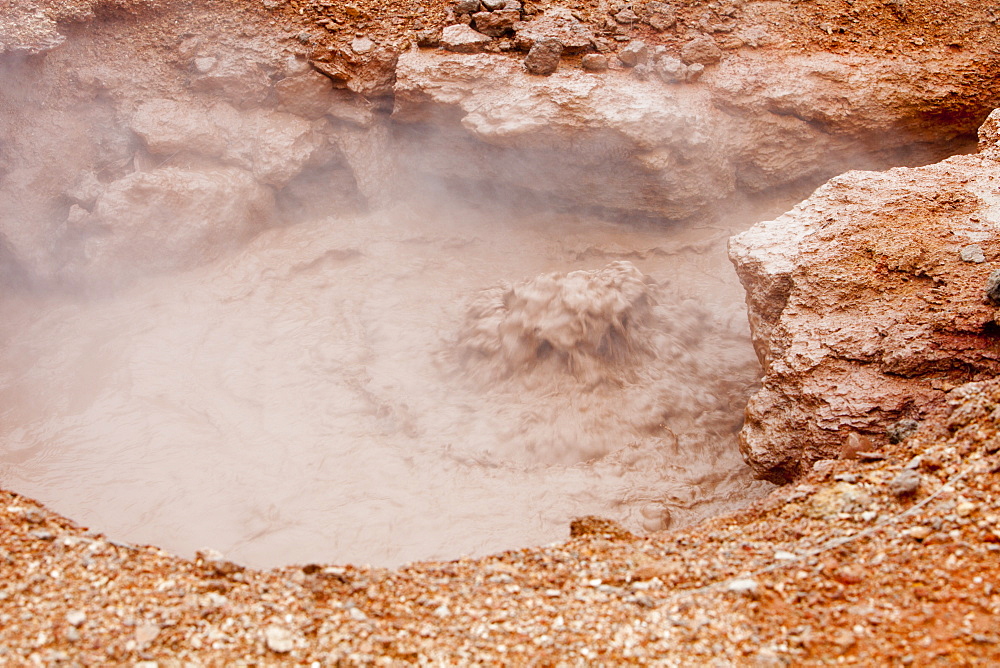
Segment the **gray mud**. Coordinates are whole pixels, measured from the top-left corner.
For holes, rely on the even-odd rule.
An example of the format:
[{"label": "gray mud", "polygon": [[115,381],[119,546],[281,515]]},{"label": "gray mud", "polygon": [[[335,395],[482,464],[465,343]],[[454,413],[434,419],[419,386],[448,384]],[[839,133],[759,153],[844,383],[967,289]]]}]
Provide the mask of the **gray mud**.
[{"label": "gray mud", "polygon": [[526,217],[451,207],[448,214],[411,202],[361,217],[317,219],[263,232],[245,247],[198,269],[144,280],[114,295],[91,299],[24,297],[6,300],[0,333],[0,436],[7,445],[0,469],[2,483],[119,539],[158,545],[185,555],[207,545],[253,566],[328,560],[391,566],[414,560],[478,554],[562,539],[573,516],[599,513],[636,530],[660,530],[737,508],[770,488],[752,479],[735,446],[744,404],[760,374],[749,340],[742,290],[725,256],[726,238],[751,220],[674,227],[638,226],[554,213]]}]

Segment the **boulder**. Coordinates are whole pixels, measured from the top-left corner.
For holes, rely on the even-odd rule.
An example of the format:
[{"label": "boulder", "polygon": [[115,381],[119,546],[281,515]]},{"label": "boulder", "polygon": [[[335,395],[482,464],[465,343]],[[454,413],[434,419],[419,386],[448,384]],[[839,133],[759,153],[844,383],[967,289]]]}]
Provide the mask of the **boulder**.
[{"label": "boulder", "polygon": [[123,283],[141,275],[188,268],[215,258],[225,249],[244,242],[270,222],[274,205],[271,190],[259,184],[249,172],[235,168],[195,171],[166,167],[148,172],[136,172],[107,186],[89,217],[77,223],[82,241],[79,252],[63,269],[63,277],[74,281]]},{"label": "boulder", "polygon": [[[237,101],[240,106],[248,107],[259,106],[267,99],[271,89],[270,68],[254,54],[228,51],[217,55],[212,53],[201,53],[191,61],[193,73],[189,84],[193,91],[209,94],[220,98]],[[196,60],[210,58],[215,61],[204,73],[198,70]]]},{"label": "boulder", "polygon": [[[837,457],[850,437],[867,436],[876,444],[884,439],[887,427],[903,419],[921,420],[951,388],[967,381],[991,378],[1000,372],[1000,315],[984,294],[991,272],[1000,262],[1000,194],[994,184],[1000,180],[1000,164],[989,158],[989,141],[984,154],[959,156],[925,167],[874,172],[849,172],[830,181],[790,212],[774,220],[763,222],[731,240],[729,252],[746,291],[754,346],[765,372],[761,390],[749,401],[740,441],[743,455],[761,478],[785,483],[808,469],[814,460]],[[964,262],[961,250],[972,242],[982,248],[986,263]]]},{"label": "boulder", "polygon": [[[131,118],[131,128],[144,142],[149,153],[173,160],[187,156],[197,156],[216,159],[252,172],[262,183],[281,187],[301,171],[305,164],[325,145],[325,140],[308,120],[292,114],[257,109],[244,111],[222,102],[206,108],[197,102],[155,99],[141,103]],[[331,95],[330,108],[335,101]],[[313,98],[309,103],[318,103]]]},{"label": "boulder", "polygon": [[276,95],[282,110],[300,116],[311,119],[318,119],[327,114],[333,102],[334,88],[330,79],[319,72],[311,68],[301,73],[281,79],[274,86]]}]

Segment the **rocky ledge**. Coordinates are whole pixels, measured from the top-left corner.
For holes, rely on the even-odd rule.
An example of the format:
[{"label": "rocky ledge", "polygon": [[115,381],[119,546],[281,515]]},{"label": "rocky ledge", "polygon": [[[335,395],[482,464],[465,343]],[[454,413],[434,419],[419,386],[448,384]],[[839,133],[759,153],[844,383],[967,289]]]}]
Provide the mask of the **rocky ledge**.
[{"label": "rocky ledge", "polygon": [[760,476],[779,483],[793,480],[818,459],[845,457],[878,458],[885,441],[898,438],[934,412],[945,392],[962,383],[995,377],[1000,371],[1000,324],[994,272],[1000,264],[1000,110],[993,112],[980,130],[980,154],[957,156],[926,167],[878,172],[849,172],[828,182],[793,210],[772,221],[761,222],[731,240],[730,254],[746,290],[755,348],[766,373],[761,390],[750,400],[741,437],[742,452]]}]

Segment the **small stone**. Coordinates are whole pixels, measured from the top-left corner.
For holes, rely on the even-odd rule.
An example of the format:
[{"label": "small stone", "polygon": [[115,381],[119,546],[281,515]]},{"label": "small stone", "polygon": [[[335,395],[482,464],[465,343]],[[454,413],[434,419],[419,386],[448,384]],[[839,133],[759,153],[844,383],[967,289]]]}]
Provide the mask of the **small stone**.
[{"label": "small stone", "polygon": [[673,27],[676,23],[676,12],[672,6],[662,2],[648,2],[645,7],[646,16],[643,20],[655,30],[659,31],[663,31]]},{"label": "small stone", "polygon": [[679,59],[669,56],[662,56],[656,63],[654,67],[655,72],[664,83],[679,83],[686,80],[688,68]]},{"label": "small stone", "polygon": [[703,65],[714,64],[721,60],[723,53],[712,38],[705,36],[693,39],[682,47],[680,55],[683,62],[687,64],[693,64],[698,63]]},{"label": "small stone", "polygon": [[307,32],[302,32],[295,36],[297,40],[302,44],[308,44],[312,39],[312,35]]},{"label": "small stone", "polygon": [[371,52],[376,46],[372,40],[365,36],[359,36],[352,40],[351,45],[352,50],[359,55]]},{"label": "small stone", "polygon": [[637,65],[646,63],[649,56],[649,51],[647,45],[642,40],[633,40],[618,53],[619,60],[626,66],[633,67]]},{"label": "small stone", "polygon": [[549,75],[556,71],[560,61],[562,50],[562,44],[557,40],[553,39],[537,40],[530,49],[524,62],[526,68],[529,73],[539,75]]},{"label": "small stone", "polygon": [[283,627],[272,625],[265,628],[265,639],[267,647],[272,651],[278,653],[288,653],[294,648],[294,640],[290,631]]},{"label": "small stone", "polygon": [[217,59],[213,57],[199,57],[194,59],[194,69],[199,73],[203,74],[207,73],[213,69],[217,63]]},{"label": "small stone", "polygon": [[810,516],[818,518],[828,518],[837,516],[841,513],[860,513],[870,509],[872,502],[871,496],[858,485],[842,482],[838,482],[832,486],[822,488],[810,499],[810,507],[807,512]]},{"label": "small stone", "polygon": [[585,54],[581,60],[581,67],[585,70],[595,72],[604,71],[608,69],[608,61],[606,57],[600,54]]},{"label": "small stone", "polygon": [[416,41],[418,46],[428,48],[437,46],[441,43],[442,31],[439,29],[424,29],[426,30],[421,30],[416,33]]},{"label": "small stone", "polygon": [[571,13],[567,8],[554,7],[545,11],[544,15],[528,22],[520,24],[517,28],[517,47],[527,52],[536,41],[551,39],[558,40],[562,46],[563,53],[570,54],[588,52],[592,49],[595,38],[594,34]]},{"label": "small stone", "polygon": [[917,540],[922,540],[928,537],[932,532],[931,528],[924,526],[918,526],[911,528],[905,532],[910,537]]},{"label": "small stone", "polygon": [[77,627],[83,624],[86,620],[86,615],[83,611],[77,610],[68,611],[65,617],[67,622],[73,627]]},{"label": "small stone", "polygon": [[505,8],[507,4],[507,0],[481,0],[481,3],[484,8],[491,12],[501,10]]},{"label": "small stone", "polygon": [[968,245],[961,248],[960,252],[960,256],[963,261],[973,263],[982,263],[986,261],[984,253],[981,247],[977,245]]},{"label": "small stone", "polygon": [[751,665],[760,668],[783,668],[789,664],[774,651],[769,649],[765,649],[760,651],[752,657]]},{"label": "small stone", "polygon": [[985,293],[988,300],[994,303],[1000,304],[1000,268],[992,271],[987,281]]},{"label": "small stone", "polygon": [[774,558],[779,561],[788,561],[797,559],[797,555],[793,553],[783,550],[777,550],[774,555]]},{"label": "small stone", "polygon": [[890,425],[886,428],[886,434],[890,443],[895,444],[900,443],[917,431],[919,427],[919,423],[911,419],[905,418]]},{"label": "small stone", "polygon": [[963,501],[956,505],[955,510],[956,514],[962,517],[966,517],[972,513],[975,509],[975,505],[968,501]]},{"label": "small stone", "polygon": [[840,459],[860,459],[862,453],[868,451],[872,444],[871,440],[866,436],[857,434],[856,432],[851,432],[846,438],[839,455]]},{"label": "small stone", "polygon": [[490,43],[491,38],[463,24],[454,24],[443,29],[441,39],[441,45],[447,50],[459,53],[470,53],[481,52],[486,45]]},{"label": "small stone", "polygon": [[921,483],[921,477],[919,473],[912,469],[906,469],[899,473],[889,484],[890,491],[894,496],[901,497],[912,495],[918,490]]},{"label": "small stone", "polygon": [[685,81],[692,83],[698,80],[705,71],[705,66],[699,63],[695,63],[688,66],[685,76]]},{"label": "small stone", "polygon": [[617,23],[624,25],[632,25],[639,22],[639,16],[629,7],[627,7],[614,15],[614,18]]},{"label": "small stone", "polygon": [[978,130],[978,146],[980,154],[985,157],[995,160],[1000,159],[1000,109],[994,109],[987,117]]},{"label": "small stone", "polygon": [[135,631],[135,641],[138,647],[145,647],[156,639],[160,631],[159,625],[152,623],[144,623],[137,627]]},{"label": "small stone", "polygon": [[500,10],[492,12],[479,12],[473,15],[472,18],[475,29],[479,32],[492,37],[499,37],[507,33],[512,33],[515,25],[520,21],[520,12],[513,10]]},{"label": "small stone", "polygon": [[222,553],[212,548],[206,547],[196,551],[195,556],[196,561],[209,562],[222,560],[224,556]]},{"label": "small stone", "polygon": [[853,565],[848,565],[837,568],[832,575],[832,579],[842,584],[848,585],[857,584],[864,580],[864,571],[860,567]]},{"label": "small stone", "polygon": [[653,69],[649,64],[643,63],[635,66],[632,70],[632,75],[636,78],[643,81],[647,80],[653,75]]},{"label": "small stone", "polygon": [[812,464],[812,471],[824,476],[830,473],[836,465],[835,460],[827,459],[818,460]]},{"label": "small stone", "polygon": [[731,582],[726,585],[726,589],[731,592],[748,595],[755,593],[759,584],[754,580],[750,578],[744,578],[731,581]]},{"label": "small stone", "polygon": [[453,6],[455,13],[460,14],[472,14],[478,12],[480,9],[480,0],[458,0]]}]

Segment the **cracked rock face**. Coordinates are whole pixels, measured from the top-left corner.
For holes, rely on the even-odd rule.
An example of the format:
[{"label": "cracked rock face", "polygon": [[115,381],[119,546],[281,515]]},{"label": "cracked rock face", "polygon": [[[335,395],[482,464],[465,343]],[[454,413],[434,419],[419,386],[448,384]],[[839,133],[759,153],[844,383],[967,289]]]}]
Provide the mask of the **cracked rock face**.
[{"label": "cracked rock face", "polygon": [[[849,172],[830,181],[790,212],[774,220],[763,222],[731,240],[729,252],[746,291],[755,348],[766,373],[761,390],[749,402],[740,441],[744,456],[759,475],[775,482],[789,482],[819,459],[838,457],[850,437],[868,437],[875,448],[884,440],[886,427],[903,418],[921,419],[946,392],[960,383],[994,377],[1000,370],[1000,313],[984,292],[990,274],[1000,263],[1000,163],[995,159],[997,144],[989,120],[981,138],[981,155],[958,156],[926,167],[875,172]],[[962,251],[975,244],[985,258],[980,263]]]}]

